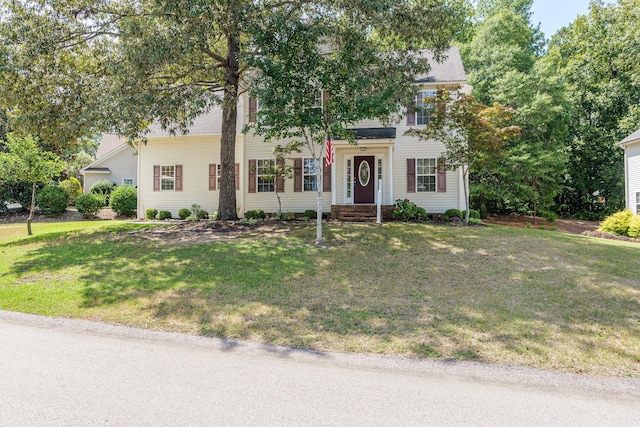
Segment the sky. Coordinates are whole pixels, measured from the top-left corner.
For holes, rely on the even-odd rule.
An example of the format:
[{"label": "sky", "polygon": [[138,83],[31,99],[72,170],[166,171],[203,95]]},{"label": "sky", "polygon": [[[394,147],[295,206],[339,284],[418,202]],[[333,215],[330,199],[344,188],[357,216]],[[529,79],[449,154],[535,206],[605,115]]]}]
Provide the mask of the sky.
[{"label": "sky", "polygon": [[531,20],[534,26],[541,23],[541,29],[544,33],[546,38],[551,38],[559,29],[568,25],[573,22],[578,15],[587,15],[589,8],[589,0],[534,0],[532,8],[533,15]]}]

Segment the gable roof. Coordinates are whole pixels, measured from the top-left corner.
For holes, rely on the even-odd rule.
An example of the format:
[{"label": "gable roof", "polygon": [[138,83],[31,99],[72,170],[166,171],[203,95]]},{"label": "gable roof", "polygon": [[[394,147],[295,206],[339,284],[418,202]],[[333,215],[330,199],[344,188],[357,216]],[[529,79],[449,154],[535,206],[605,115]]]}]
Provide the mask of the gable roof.
[{"label": "gable roof", "polygon": [[[97,153],[97,159],[93,162],[80,170],[80,174],[84,174],[85,172],[106,173],[110,173],[109,167],[97,167],[118,153],[128,148],[133,148],[130,145],[126,144],[124,139],[113,134],[104,134],[103,139]],[[113,147],[110,151],[106,152],[103,151],[102,155],[98,157],[98,154],[104,145],[104,150]]]},{"label": "gable roof", "polygon": [[616,145],[623,146],[636,142],[640,142],[640,128],[636,131],[628,136]]},{"label": "gable roof", "polygon": [[96,158],[98,159],[102,157],[117,148],[121,145],[125,144],[125,139],[114,134],[104,134],[101,142],[96,153]]},{"label": "gable roof", "polygon": [[431,82],[436,82],[465,83],[467,79],[459,50],[456,46],[451,46],[443,55],[443,60],[440,62],[436,61],[432,52],[428,50],[419,51],[418,54],[427,60],[430,64],[431,68],[427,74],[420,75],[416,76],[416,82],[422,83]]}]

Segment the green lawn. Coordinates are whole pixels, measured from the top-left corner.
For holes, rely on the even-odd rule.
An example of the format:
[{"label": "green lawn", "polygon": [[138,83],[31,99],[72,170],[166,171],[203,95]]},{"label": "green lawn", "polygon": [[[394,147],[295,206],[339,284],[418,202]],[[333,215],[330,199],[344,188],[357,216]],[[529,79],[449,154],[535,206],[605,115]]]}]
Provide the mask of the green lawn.
[{"label": "green lawn", "polygon": [[196,244],[180,244],[146,239],[127,232],[144,226],[110,221],[35,225],[33,238],[23,237],[24,229],[0,228],[0,309],[108,321],[149,328],[180,331],[325,350],[488,361],[599,375],[640,376],[640,245],[537,230],[500,227],[448,227],[400,223],[377,225],[325,225],[326,248],[314,248],[315,224],[296,226],[285,232]]}]

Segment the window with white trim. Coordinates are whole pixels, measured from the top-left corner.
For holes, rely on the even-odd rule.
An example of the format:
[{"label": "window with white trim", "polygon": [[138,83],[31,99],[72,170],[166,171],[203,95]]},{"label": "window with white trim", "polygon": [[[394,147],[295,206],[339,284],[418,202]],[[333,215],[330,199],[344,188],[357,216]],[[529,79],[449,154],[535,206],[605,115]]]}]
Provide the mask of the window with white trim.
[{"label": "window with white trim", "polygon": [[323,106],[323,95],[322,90],[318,90],[316,93],[314,101],[313,107],[318,108],[322,108]]},{"label": "window with white trim", "polygon": [[318,191],[317,182],[316,167],[316,163],[315,159],[309,158],[305,158],[303,161],[303,191]]},{"label": "window with white trim", "polygon": [[123,186],[129,186],[133,187],[134,185],[134,179],[132,178],[123,178],[122,183]]},{"label": "window with white trim", "polygon": [[432,90],[426,90],[416,93],[416,104],[415,113],[416,117],[415,121],[416,125],[427,125],[431,122],[432,116],[431,114],[435,104],[436,91]]},{"label": "window with white trim", "polygon": [[640,215],[640,192],[636,192],[636,214]]},{"label": "window with white trim", "polygon": [[436,192],[437,162],[435,158],[423,158],[421,159],[416,159],[416,180],[417,184],[416,188],[417,192]]},{"label": "window with white trim", "polygon": [[219,189],[220,189],[220,185],[221,169],[221,163],[218,163],[216,166],[216,188]]},{"label": "window with white trim", "polygon": [[160,187],[162,191],[175,191],[175,165],[170,165],[164,166],[164,164],[161,168],[161,172],[160,177],[161,185]]},{"label": "window with white trim", "polygon": [[273,169],[275,165],[275,160],[267,159],[263,159],[261,160],[257,160],[256,165],[257,188],[257,192],[275,192],[275,177],[273,173]]}]

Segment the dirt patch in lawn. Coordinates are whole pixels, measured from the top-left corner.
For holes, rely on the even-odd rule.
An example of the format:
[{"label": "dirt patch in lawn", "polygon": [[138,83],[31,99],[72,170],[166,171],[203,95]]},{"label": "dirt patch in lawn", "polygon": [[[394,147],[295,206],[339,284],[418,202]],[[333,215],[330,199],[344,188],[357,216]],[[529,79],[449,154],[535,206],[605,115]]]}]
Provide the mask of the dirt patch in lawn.
[{"label": "dirt patch in lawn", "polygon": [[[307,225],[307,222],[280,222],[267,220],[252,224],[229,221],[196,221],[178,222],[160,227],[145,228],[127,233],[129,235],[148,240],[187,244],[202,243],[213,240],[234,239],[241,237],[254,236],[266,237],[288,232]],[[167,222],[160,222],[166,225]]]},{"label": "dirt patch in lawn", "polygon": [[584,220],[559,218],[553,222],[548,222],[543,218],[537,217],[535,219],[531,216],[503,215],[491,216],[483,221],[488,224],[494,224],[524,228],[536,228],[545,227],[549,229],[553,227],[558,231],[573,234],[581,234],[586,231],[595,231],[599,226],[599,221],[588,221]]}]

